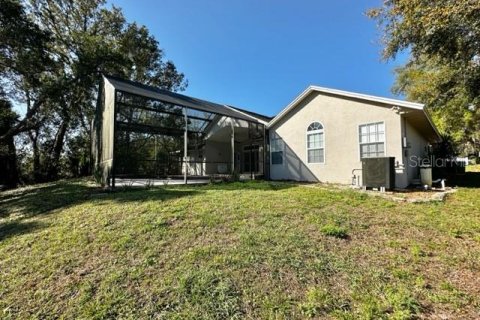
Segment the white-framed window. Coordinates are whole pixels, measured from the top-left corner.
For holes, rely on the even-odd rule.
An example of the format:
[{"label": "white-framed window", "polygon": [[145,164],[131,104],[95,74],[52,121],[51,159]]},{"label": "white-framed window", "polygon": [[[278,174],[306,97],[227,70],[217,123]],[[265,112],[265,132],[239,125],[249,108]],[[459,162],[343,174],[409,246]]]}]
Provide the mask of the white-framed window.
[{"label": "white-framed window", "polygon": [[275,136],[271,138],[270,149],[271,164],[274,165],[281,165],[283,164],[284,144],[283,140],[279,137],[275,135]]},{"label": "white-framed window", "polygon": [[308,126],[307,131],[307,163],[325,163],[325,154],[324,129],[323,125],[319,122],[313,122]]},{"label": "white-framed window", "polygon": [[378,122],[374,123],[364,124],[359,126],[359,136],[360,154],[360,158],[379,157],[385,156],[385,126],[384,122]]}]

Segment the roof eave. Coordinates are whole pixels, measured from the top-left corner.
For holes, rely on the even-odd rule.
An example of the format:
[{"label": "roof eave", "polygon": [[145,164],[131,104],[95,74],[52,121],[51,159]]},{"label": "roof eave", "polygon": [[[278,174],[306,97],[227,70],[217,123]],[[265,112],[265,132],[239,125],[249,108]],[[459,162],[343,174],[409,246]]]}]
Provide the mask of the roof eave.
[{"label": "roof eave", "polygon": [[299,95],[286,107],[275,117],[268,123],[267,127],[270,128],[293,109],[296,107],[299,102],[303,100],[306,96],[315,91],[317,92],[324,93],[363,100],[380,103],[392,106],[396,106],[401,107],[418,110],[424,110],[424,104],[416,103],[405,101],[363,94],[334,89],[331,89],[312,85],[308,87]]},{"label": "roof eave", "polygon": [[287,114],[294,108],[295,108],[298,103],[303,100],[303,98],[313,91],[313,86],[309,86],[302,92],[288,105],[278,114],[267,124],[267,128],[271,127]]},{"label": "roof eave", "polygon": [[255,117],[254,116],[240,110],[234,107],[232,107],[228,105],[224,105],[224,107],[225,107],[240,113],[266,126],[268,123],[265,121],[259,118]]},{"label": "roof eave", "polygon": [[437,142],[441,142],[443,139],[437,128],[433,122],[429,113],[426,109],[423,109],[423,111],[427,119],[436,135],[438,139],[437,138]]}]

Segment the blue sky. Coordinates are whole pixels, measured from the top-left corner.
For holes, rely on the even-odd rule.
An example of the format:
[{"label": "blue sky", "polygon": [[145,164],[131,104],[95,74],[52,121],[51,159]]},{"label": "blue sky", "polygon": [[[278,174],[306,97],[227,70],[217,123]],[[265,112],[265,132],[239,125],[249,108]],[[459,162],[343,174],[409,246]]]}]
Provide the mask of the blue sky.
[{"label": "blue sky", "polygon": [[358,1],[354,0],[299,0],[295,1],[271,0],[114,0],[110,2],[123,9],[128,21],[146,25],[165,51],[166,57],[174,62],[180,71],[184,72],[190,84],[184,93],[196,97],[240,107],[268,115],[275,115],[310,84],[375,95],[393,97],[390,89],[394,80],[393,69],[405,62],[405,55],[399,56],[396,61],[383,62],[380,57],[381,47],[379,43],[380,34],[375,22],[365,17],[365,11],[380,4],[381,0]]}]

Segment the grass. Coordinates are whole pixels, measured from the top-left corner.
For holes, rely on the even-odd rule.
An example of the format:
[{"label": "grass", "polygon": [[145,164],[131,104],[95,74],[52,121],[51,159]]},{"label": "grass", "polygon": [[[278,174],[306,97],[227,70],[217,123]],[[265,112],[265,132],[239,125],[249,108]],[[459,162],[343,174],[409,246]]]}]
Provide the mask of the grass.
[{"label": "grass", "polygon": [[331,224],[327,224],[323,226],[320,229],[321,232],[328,236],[334,237],[342,239],[346,239],[348,236],[346,228],[339,226]]},{"label": "grass", "polygon": [[83,179],[42,185],[0,193],[0,319],[70,318],[74,319],[141,318],[178,319],[293,319],[316,318],[349,319],[477,318],[480,310],[480,189],[463,186],[444,203],[398,203],[352,191],[325,187],[318,188],[278,182],[225,183],[202,186],[169,186],[145,189],[123,189],[107,194]]}]

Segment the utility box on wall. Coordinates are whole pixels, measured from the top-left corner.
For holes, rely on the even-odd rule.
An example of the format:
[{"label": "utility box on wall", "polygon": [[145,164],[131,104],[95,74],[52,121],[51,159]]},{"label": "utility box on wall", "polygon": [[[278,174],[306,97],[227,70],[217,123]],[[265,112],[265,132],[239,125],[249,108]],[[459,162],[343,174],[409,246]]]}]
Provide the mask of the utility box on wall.
[{"label": "utility box on wall", "polygon": [[391,190],[395,188],[395,157],[376,157],[374,158],[366,158],[362,159],[363,186],[367,188],[379,188],[379,189],[383,187],[388,190]]}]

